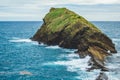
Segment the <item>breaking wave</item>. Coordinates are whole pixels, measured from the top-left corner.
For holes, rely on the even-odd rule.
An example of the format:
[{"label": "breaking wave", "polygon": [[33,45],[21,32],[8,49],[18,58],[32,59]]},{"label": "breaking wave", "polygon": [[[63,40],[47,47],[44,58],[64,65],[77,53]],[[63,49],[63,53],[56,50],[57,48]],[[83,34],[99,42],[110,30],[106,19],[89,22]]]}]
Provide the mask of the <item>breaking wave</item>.
[{"label": "breaking wave", "polygon": [[30,40],[32,39],[19,38],[14,37],[10,40],[9,41],[9,42],[16,43],[31,43],[37,45],[38,45],[38,42],[34,41]]},{"label": "breaking wave", "polygon": [[116,42],[120,42],[120,39],[115,38],[111,39]]},{"label": "breaking wave", "polygon": [[60,47],[58,46],[48,46],[45,48],[52,49],[60,49]]}]

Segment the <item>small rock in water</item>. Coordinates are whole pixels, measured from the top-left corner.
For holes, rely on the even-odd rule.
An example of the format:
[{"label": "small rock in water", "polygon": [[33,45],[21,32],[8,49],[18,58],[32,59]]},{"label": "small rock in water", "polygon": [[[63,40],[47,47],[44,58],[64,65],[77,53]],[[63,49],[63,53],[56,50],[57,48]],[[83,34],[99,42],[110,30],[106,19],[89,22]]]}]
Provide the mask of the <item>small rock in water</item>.
[{"label": "small rock in water", "polygon": [[22,75],[32,75],[32,73],[27,71],[20,71],[19,74]]},{"label": "small rock in water", "polygon": [[108,80],[108,76],[103,72],[100,72],[99,76],[95,79],[97,80]]}]

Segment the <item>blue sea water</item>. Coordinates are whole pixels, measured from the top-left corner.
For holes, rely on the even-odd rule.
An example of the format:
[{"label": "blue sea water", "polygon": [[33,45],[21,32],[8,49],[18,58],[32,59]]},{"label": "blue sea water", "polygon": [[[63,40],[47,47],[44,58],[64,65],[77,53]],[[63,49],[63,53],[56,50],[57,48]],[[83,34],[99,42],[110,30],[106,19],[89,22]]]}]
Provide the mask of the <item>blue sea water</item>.
[{"label": "blue sea water", "polygon": [[[87,72],[86,69],[86,68],[90,67],[87,64],[89,57],[83,58],[85,59],[80,59],[78,55],[74,53],[75,49],[64,49],[57,46],[48,46],[43,44],[39,44],[36,42],[30,40],[29,38],[33,36],[38,29],[39,29],[42,22],[38,21],[38,22],[33,21],[24,22],[26,21],[16,22],[8,22],[2,21],[4,22],[0,22],[0,80],[95,80],[95,79],[99,74],[100,70],[95,70],[91,72]],[[96,25],[99,28],[112,39],[116,46],[118,53],[112,56],[108,57],[108,58],[106,61],[106,66],[110,68],[110,72],[106,72],[106,73],[109,77],[109,80],[120,80],[120,30],[120,22],[118,21],[114,22],[102,21],[93,22],[95,21],[91,22]]]}]

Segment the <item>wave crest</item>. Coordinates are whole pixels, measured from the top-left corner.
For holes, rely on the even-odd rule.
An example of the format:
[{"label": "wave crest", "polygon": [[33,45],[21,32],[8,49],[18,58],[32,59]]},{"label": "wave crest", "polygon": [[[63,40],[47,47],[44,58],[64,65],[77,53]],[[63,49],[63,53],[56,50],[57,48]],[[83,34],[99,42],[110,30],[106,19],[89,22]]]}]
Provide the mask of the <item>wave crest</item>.
[{"label": "wave crest", "polygon": [[112,41],[120,42],[120,39],[118,38],[119,39],[115,38],[111,40],[114,40]]},{"label": "wave crest", "polygon": [[60,49],[60,47],[58,46],[48,46],[45,48],[52,49]]},{"label": "wave crest", "polygon": [[9,42],[16,43],[30,43],[38,45],[38,42],[34,41],[30,40],[32,39],[19,38],[14,37],[10,40],[9,41]]},{"label": "wave crest", "polygon": [[12,40],[8,40],[11,42],[33,42],[29,39],[14,39]]}]

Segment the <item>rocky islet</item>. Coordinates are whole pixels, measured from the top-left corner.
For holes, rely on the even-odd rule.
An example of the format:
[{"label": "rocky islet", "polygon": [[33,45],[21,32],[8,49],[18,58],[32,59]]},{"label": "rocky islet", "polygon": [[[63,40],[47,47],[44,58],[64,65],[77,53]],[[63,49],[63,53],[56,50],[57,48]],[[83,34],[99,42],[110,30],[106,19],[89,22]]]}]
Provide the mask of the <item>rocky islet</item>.
[{"label": "rocky islet", "polygon": [[111,39],[107,36],[100,30],[94,25],[81,16],[80,16],[72,11],[69,10],[65,8],[51,8],[48,14],[44,17],[42,26],[41,27],[35,34],[31,39],[35,41],[39,41],[37,42],[42,43],[49,45],[59,45],[60,47],[73,49],[77,49],[79,50],[75,52],[78,53],[81,58],[83,58],[87,56],[88,54],[91,58],[90,62],[89,60],[89,65],[91,65],[91,68],[87,70],[89,71],[93,69],[100,69],[103,71],[108,71],[108,67],[107,69],[104,65],[104,62],[106,57],[113,54],[113,53],[117,53],[115,46]]}]

